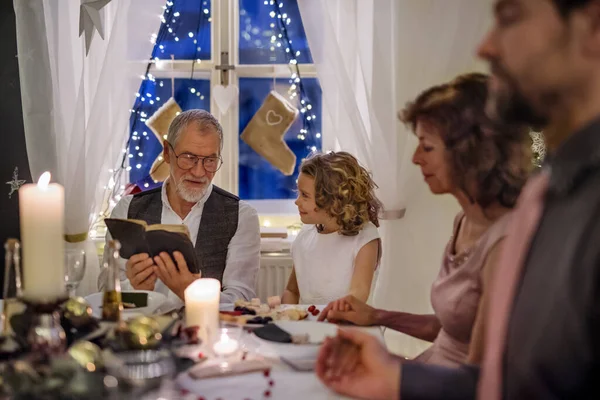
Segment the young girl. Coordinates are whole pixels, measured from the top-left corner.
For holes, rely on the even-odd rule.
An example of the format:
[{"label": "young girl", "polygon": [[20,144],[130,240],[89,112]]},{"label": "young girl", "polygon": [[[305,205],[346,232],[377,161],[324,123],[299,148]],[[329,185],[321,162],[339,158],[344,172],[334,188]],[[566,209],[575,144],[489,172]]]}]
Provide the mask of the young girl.
[{"label": "young girl", "polygon": [[282,303],[324,305],[333,300],[349,294],[366,301],[369,295],[374,272],[379,262],[381,254],[381,246],[377,228],[379,224],[377,215],[382,205],[373,193],[376,186],[369,173],[360,165],[355,157],[345,152],[333,152],[313,156],[302,163],[298,180],[298,196],[296,203],[304,226],[294,242],[291,249],[294,266],[282,299]]}]

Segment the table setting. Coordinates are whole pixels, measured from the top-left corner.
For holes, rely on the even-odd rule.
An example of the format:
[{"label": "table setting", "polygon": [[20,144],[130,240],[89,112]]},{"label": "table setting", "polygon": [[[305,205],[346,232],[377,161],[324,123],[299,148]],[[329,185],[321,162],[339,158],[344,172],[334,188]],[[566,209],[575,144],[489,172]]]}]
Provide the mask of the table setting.
[{"label": "table setting", "polygon": [[[20,190],[22,242],[10,238],[5,244],[5,265],[0,342],[0,399],[119,399],[128,398],[151,399],[256,399],[277,398],[296,399],[341,398],[328,390],[315,376],[314,367],[320,346],[326,337],[336,335],[337,325],[317,321],[317,317],[325,305],[282,305],[279,296],[270,297],[265,304],[259,299],[239,300],[234,304],[220,304],[221,284],[217,279],[199,278],[186,287],[182,304],[171,303],[162,293],[139,290],[121,291],[118,262],[120,246],[118,240],[107,243],[109,256],[102,267],[108,269],[104,291],[83,297],[76,296],[75,292],[85,273],[85,251],[65,247],[63,238],[64,194],[61,185],[49,183],[50,176],[44,174],[37,184],[24,185]],[[382,331],[377,327],[361,328],[383,340]]]}]

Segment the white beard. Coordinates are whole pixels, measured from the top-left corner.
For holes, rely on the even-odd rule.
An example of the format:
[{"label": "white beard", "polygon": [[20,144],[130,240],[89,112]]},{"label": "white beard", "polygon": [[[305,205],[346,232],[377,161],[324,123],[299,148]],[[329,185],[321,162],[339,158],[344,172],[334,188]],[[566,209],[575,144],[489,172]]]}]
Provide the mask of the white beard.
[{"label": "white beard", "polygon": [[196,189],[192,189],[185,186],[185,177],[182,177],[178,183],[177,181],[175,189],[177,193],[181,198],[187,202],[192,203],[196,203],[202,199],[205,194],[208,187],[209,181],[206,177],[202,178],[201,181],[205,186],[201,188]]}]

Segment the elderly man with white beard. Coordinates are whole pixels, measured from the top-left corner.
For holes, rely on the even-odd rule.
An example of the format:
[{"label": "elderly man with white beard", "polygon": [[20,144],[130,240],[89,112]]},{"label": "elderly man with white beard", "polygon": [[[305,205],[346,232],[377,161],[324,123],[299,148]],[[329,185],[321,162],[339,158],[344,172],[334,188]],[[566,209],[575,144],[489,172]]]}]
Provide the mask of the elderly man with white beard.
[{"label": "elderly man with white beard", "polygon": [[[149,224],[184,224],[188,227],[195,250],[197,264],[200,268],[200,274],[193,274],[189,269],[181,253],[175,252],[172,256],[164,252],[153,258],[144,253],[131,256],[128,260],[121,259],[121,290],[145,290],[161,292],[171,299],[183,299],[185,288],[200,276],[218,279],[222,283],[221,303],[232,303],[238,299],[249,300],[255,296],[255,288],[260,259],[260,230],[257,212],[247,203],[211,183],[222,162],[223,130],[217,119],[205,110],[188,110],[178,115],[170,125],[164,147],[163,157],[170,167],[170,175],[161,187],[133,195],[123,197],[112,211],[111,218],[144,220]],[[99,289],[104,287],[106,270],[99,276]],[[107,232],[107,243],[111,238]]]}]

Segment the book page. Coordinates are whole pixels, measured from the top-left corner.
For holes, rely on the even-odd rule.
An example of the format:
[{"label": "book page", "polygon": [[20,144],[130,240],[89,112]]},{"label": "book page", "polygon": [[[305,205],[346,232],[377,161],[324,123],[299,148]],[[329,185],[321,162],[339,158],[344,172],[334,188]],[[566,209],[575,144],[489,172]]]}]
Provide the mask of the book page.
[{"label": "book page", "polygon": [[155,231],[162,230],[168,232],[181,233],[185,234],[190,239],[190,234],[188,228],[185,224],[155,224],[153,225],[147,226],[146,231]]}]

